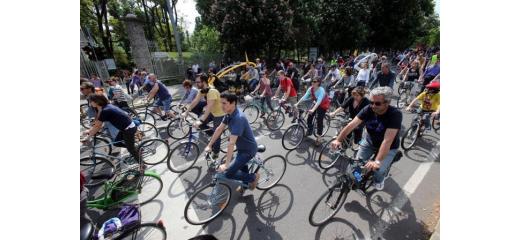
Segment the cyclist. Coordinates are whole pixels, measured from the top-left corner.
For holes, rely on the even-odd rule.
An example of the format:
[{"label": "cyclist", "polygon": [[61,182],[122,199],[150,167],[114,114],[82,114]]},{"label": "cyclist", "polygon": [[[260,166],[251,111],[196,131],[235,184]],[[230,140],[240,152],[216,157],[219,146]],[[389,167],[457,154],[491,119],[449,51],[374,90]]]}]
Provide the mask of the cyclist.
[{"label": "cyclist", "polygon": [[312,82],[312,86],[306,91],[305,95],[301,98],[299,102],[294,105],[296,109],[299,103],[306,100],[311,99],[315,102],[314,106],[308,110],[309,114],[307,120],[308,132],[307,130],[306,136],[312,135],[313,131],[313,120],[317,112],[317,132],[318,136],[315,142],[315,145],[320,145],[322,141],[321,137],[323,130],[323,120],[326,113],[330,105],[330,100],[323,87],[321,87],[321,82],[316,77]]},{"label": "cyclist", "polygon": [[[187,111],[182,114],[182,117],[185,118],[189,112],[197,106],[203,97],[207,98],[203,116],[199,116],[199,120],[194,124],[195,127],[199,127],[202,129],[207,129],[206,124],[212,121],[213,123],[213,131],[215,131],[222,121],[224,117],[225,113],[222,108],[222,105],[220,99],[220,94],[218,90],[208,84],[208,76],[203,73],[196,76],[196,82],[199,88],[199,91],[197,95],[190,105],[187,107]],[[213,158],[217,158],[220,150],[221,141],[220,136],[216,139],[216,144],[213,145]],[[209,132],[209,136],[214,133]]]},{"label": "cyclist", "polygon": [[290,78],[297,93],[299,90],[300,82],[299,75],[298,71],[292,62],[290,62],[289,61],[286,75]]},{"label": "cyclist", "polygon": [[308,87],[310,81],[315,78],[318,74],[317,69],[316,69],[314,64],[311,64],[310,67],[309,71],[302,76],[302,81],[303,81],[305,86]]},{"label": "cyclist", "polygon": [[[293,87],[291,79],[287,78],[282,70],[281,70],[279,71],[278,72],[278,76],[280,84],[279,85],[277,89],[273,98],[276,98],[281,90],[284,92],[283,96],[281,100],[283,102],[287,101],[290,105],[292,108],[292,112],[293,118],[292,123],[295,123],[297,119],[299,113],[296,107],[294,106],[297,102],[297,93],[294,87]],[[291,117],[291,113],[290,112],[289,117]]]},{"label": "cyclist", "polygon": [[[351,97],[347,98],[343,103],[341,107],[337,109],[333,112],[328,115],[333,119],[340,111],[345,111],[345,113],[348,113],[351,118],[356,116],[361,110],[370,104],[370,102],[365,96],[365,91],[363,87],[355,87],[351,93]],[[364,126],[362,124],[353,130],[354,134],[354,143],[359,145],[362,135]]]},{"label": "cyclist", "polygon": [[[225,177],[232,179],[239,180],[248,185],[250,190],[255,189],[259,179],[260,175],[258,174],[249,173],[247,163],[254,157],[257,152],[257,144],[251,128],[246,117],[241,110],[236,107],[238,96],[228,93],[224,93],[220,95],[222,107],[226,114],[224,119],[215,132],[210,141],[205,149],[206,152],[210,152],[212,147],[216,144],[220,146],[219,142],[220,136],[228,125],[230,132],[229,143],[225,160],[225,163],[220,166],[218,170],[221,172],[225,172]],[[234,152],[235,144],[237,149],[236,158],[231,162]],[[237,191],[242,192],[245,190],[238,186]]]},{"label": "cyclist", "polygon": [[90,80],[90,81],[96,88],[100,88],[103,87],[103,81],[96,75],[98,74],[92,74]]},{"label": "cyclist", "polygon": [[[330,144],[333,149],[338,148],[345,137],[361,124],[364,123],[367,133],[360,142],[359,150],[357,154],[357,158],[366,163],[364,168],[374,171],[374,187],[378,190],[382,190],[384,187],[385,174],[397,152],[399,145],[398,133],[401,127],[402,121],[402,113],[396,108],[390,105],[393,90],[389,87],[376,87],[370,93],[370,105],[363,108],[353,120],[345,127],[342,130],[338,137]],[[367,161],[376,151],[378,152],[373,161]]]},{"label": "cyclist", "polygon": [[265,72],[261,70],[260,75],[260,79],[261,77],[260,83],[252,93],[251,92],[252,95],[258,92],[260,93],[261,101],[261,112],[262,112],[260,116],[262,118],[264,117],[266,112],[267,112],[267,109],[265,105],[267,104],[267,107],[272,111],[274,111],[271,102],[272,91],[270,85],[270,81],[267,77]]},{"label": "cyclist", "polygon": [[256,87],[259,81],[259,74],[258,70],[251,65],[247,65],[247,71],[242,77],[242,78],[247,79],[249,79],[248,82],[249,91],[253,91]]},{"label": "cyclist", "polygon": [[362,62],[362,63],[358,65],[356,64],[354,67],[358,72],[356,79],[357,84],[355,85],[358,86],[366,86],[367,81],[368,82],[370,74],[370,72],[368,68],[368,62]]},{"label": "cyclist", "polygon": [[[109,104],[109,100],[103,95],[91,94],[89,98],[90,105],[96,110],[96,119],[91,129],[85,131],[84,134],[89,136],[93,136],[102,129],[104,122],[110,123],[117,129],[117,133],[114,142],[117,142],[113,145],[120,147],[126,147],[128,151],[135,161],[139,161],[138,154],[135,145],[135,138],[134,136],[137,130],[137,126],[135,124],[130,118],[127,113],[116,106]],[[122,141],[125,143],[120,143]]]},{"label": "cyclist", "polygon": [[[336,64],[333,64],[330,69],[326,76],[322,79],[324,79],[323,88],[327,91],[329,87],[337,83],[341,78],[339,69],[338,69]],[[330,75],[330,80],[331,81],[327,80]]]},{"label": "cyclist", "polygon": [[381,70],[377,75],[371,87],[369,88],[373,88],[377,83],[380,87],[384,87],[387,86],[393,89],[394,84],[396,75],[391,71],[390,72],[390,67],[388,62],[383,62],[381,65]]},{"label": "cyclist", "polygon": [[415,84],[419,78],[420,74],[421,76],[423,72],[420,66],[420,60],[415,59],[411,64],[409,68],[408,66],[404,71],[404,77],[403,79],[404,83],[411,84],[411,89],[415,88]]},{"label": "cyclist", "polygon": [[424,91],[426,85],[428,85],[436,76],[440,74],[440,56],[437,56],[436,62],[432,65],[428,66],[422,75],[420,76],[419,81],[420,82],[422,82],[421,92]]},{"label": "cyclist", "polygon": [[[197,88],[193,87],[191,81],[192,80],[187,79],[183,81],[183,87],[185,91],[185,94],[181,100],[179,104],[180,105],[188,105],[192,103],[196,96],[198,92]],[[198,116],[200,116],[206,103],[205,101],[200,101],[197,105],[197,106],[193,108],[191,112],[195,113]]]},{"label": "cyclist", "polygon": [[412,107],[417,101],[421,101],[420,108],[422,112],[427,112],[423,116],[424,123],[426,129],[430,129],[430,122],[429,120],[431,112],[438,112],[434,115],[437,115],[440,110],[440,82],[436,81],[437,82],[432,82],[426,86],[426,90],[417,96],[410,104],[406,109],[407,111],[411,111]]},{"label": "cyclist", "polygon": [[[172,97],[167,88],[162,82],[158,81],[156,75],[152,73],[148,75],[148,81],[143,87],[148,93],[147,101],[149,102],[156,97],[157,97],[154,103],[154,107],[153,111],[160,115],[162,120],[164,121],[168,118],[172,118],[175,117],[174,112],[170,111],[170,106],[172,101]],[[161,106],[165,112],[164,116],[161,111]]]},{"label": "cyclist", "polygon": [[108,83],[110,87],[108,91],[108,99],[110,99],[114,105],[129,113],[131,113],[137,116],[137,112],[129,107],[123,88],[117,83],[117,77],[112,77],[106,82]]}]

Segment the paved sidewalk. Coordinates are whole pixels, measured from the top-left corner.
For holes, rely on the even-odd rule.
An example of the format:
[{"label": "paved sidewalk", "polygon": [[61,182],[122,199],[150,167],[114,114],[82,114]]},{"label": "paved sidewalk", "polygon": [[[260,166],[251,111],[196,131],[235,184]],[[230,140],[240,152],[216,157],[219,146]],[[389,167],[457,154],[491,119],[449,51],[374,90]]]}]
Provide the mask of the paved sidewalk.
[{"label": "paved sidewalk", "polygon": [[430,238],[430,240],[439,240],[440,238],[440,218],[437,224],[434,232]]}]

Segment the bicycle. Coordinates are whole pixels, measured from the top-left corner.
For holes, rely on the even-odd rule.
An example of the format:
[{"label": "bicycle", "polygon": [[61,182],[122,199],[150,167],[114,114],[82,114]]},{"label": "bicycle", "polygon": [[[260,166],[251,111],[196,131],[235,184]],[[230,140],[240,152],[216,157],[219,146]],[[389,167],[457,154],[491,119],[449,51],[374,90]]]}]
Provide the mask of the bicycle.
[{"label": "bicycle", "polygon": [[[193,124],[184,119],[183,122],[183,126],[188,127],[186,135],[182,136],[181,139],[188,136],[188,140],[183,141],[170,152],[167,163],[168,167],[172,172],[179,173],[185,172],[193,166],[199,157],[201,151],[199,147],[195,142],[201,136],[196,137],[193,132]],[[226,128],[222,135],[220,151],[227,154],[227,147],[229,140],[230,133],[228,128]],[[199,132],[206,132],[211,129],[206,129]],[[170,124],[168,127],[168,134],[170,134]],[[183,119],[177,119],[179,123]],[[233,150],[236,151],[236,146]]]},{"label": "bicycle", "polygon": [[[248,120],[249,124],[251,124],[255,123],[259,116],[260,112],[264,114],[261,102],[261,97],[258,95],[253,96],[249,95],[252,99],[252,101],[247,104],[243,109],[243,112]],[[266,108],[268,108],[267,105]]]},{"label": "bicycle", "polygon": [[[335,183],[324,192],[313,206],[309,215],[309,223],[313,226],[318,226],[322,225],[335,216],[344,204],[349,192],[353,190],[358,190],[363,194],[365,194],[372,184],[374,180],[373,177],[373,171],[368,172],[364,167],[365,163],[360,160],[349,158],[347,158],[347,162],[346,171],[341,171],[340,175],[336,177]],[[387,170],[385,176],[388,176],[391,167],[395,162],[399,161],[402,156],[402,152],[398,151]],[[319,214],[324,214],[324,217],[320,217]],[[376,152],[373,156],[377,156]]]},{"label": "bicycle", "polygon": [[398,90],[399,96],[397,102],[397,106],[400,110],[404,107],[408,106],[413,99],[413,96],[412,91],[414,87],[414,82],[408,81],[406,81],[399,84]]},{"label": "bicycle", "polygon": [[279,130],[283,125],[285,121],[285,115],[283,111],[281,110],[284,110],[286,114],[290,114],[292,111],[292,107],[287,105],[286,106],[286,101],[281,101],[280,102],[278,98],[273,98],[272,102],[273,101],[278,101],[278,106],[274,107],[274,111],[271,111],[267,116],[266,121],[266,125],[269,130],[274,131]]},{"label": "bicycle", "polygon": [[[94,136],[93,140],[91,143],[91,155],[80,158],[81,173],[82,171],[84,173],[86,180],[85,186],[97,186],[112,178],[116,170],[116,164],[110,160],[114,160],[126,162],[127,159],[132,158],[128,155],[119,157],[97,152],[95,149],[103,146],[96,145],[96,141],[100,139]],[[143,141],[138,145],[137,150],[142,162],[148,165],[155,165],[162,162],[167,158],[169,151],[169,145],[165,140],[159,139],[148,139]],[[156,161],[158,149],[159,149],[167,153],[164,157],[158,157],[158,161]],[[83,139],[82,142],[87,144],[90,143]],[[113,142],[109,144],[115,144],[119,142]]]},{"label": "bicycle", "polygon": [[[340,158],[354,158],[356,155],[358,149],[355,143],[355,137],[352,131],[342,142],[342,148],[334,149],[330,147],[332,142],[337,139],[338,131],[335,136],[324,145],[320,151],[318,162],[319,167],[323,169],[328,169],[332,167]],[[353,120],[349,118],[346,124]]]},{"label": "bicycle", "polygon": [[[414,145],[419,137],[421,137],[425,129],[424,124],[425,126],[425,121],[430,121],[429,119],[425,120],[425,115],[429,115],[432,111],[423,111],[417,108],[416,113],[417,113],[413,120],[412,119],[411,125],[406,131],[404,135],[402,136],[401,141],[401,147],[405,150],[410,150]],[[410,140],[410,142],[406,141],[404,140]]]},{"label": "bicycle", "polygon": [[434,130],[437,131],[440,129],[440,114],[439,114],[434,117],[433,116],[431,121],[432,121],[431,125]]},{"label": "bicycle", "polygon": [[[306,132],[308,129],[307,123],[305,120],[308,111],[305,111],[301,109],[298,109],[300,113],[297,119],[297,122],[290,125],[284,133],[282,137],[282,146],[287,150],[292,150],[297,148],[302,142]],[[330,127],[330,117],[325,114],[324,121],[325,119],[324,125],[322,131],[321,137],[325,136],[328,131]],[[313,135],[318,138],[317,127],[317,115],[316,113],[312,121],[313,127],[314,125],[313,131]]]},{"label": "bicycle", "polygon": [[[158,239],[166,240],[167,235],[163,221],[161,220],[155,223],[154,222],[142,223],[140,208],[138,212],[137,220],[133,221],[127,220],[130,222],[122,222],[121,228],[109,234],[105,234],[105,239],[122,240],[122,239],[143,240],[160,240]],[[84,217],[80,218],[80,240],[91,240],[98,239],[98,234],[99,230],[91,220]],[[122,209],[118,215],[124,214]]]},{"label": "bicycle", "polygon": [[[184,216],[187,222],[193,225],[199,225],[208,223],[218,217],[225,209],[229,204],[231,196],[231,188],[226,181],[238,182],[243,189],[249,187],[241,181],[226,178],[225,173],[215,172],[212,182],[204,186],[195,192],[189,199],[184,210]],[[263,153],[266,149],[264,145],[259,145],[256,156],[249,161],[249,173],[258,173],[260,170],[260,178],[256,187],[258,190],[266,190],[271,188],[279,182],[285,172],[287,164],[285,158],[280,155],[273,155],[263,161],[258,153]],[[216,171],[220,165],[224,163],[224,159],[218,160],[212,159],[209,153],[206,153],[206,160],[211,163],[210,169]],[[273,164],[282,164],[277,167],[269,167]],[[209,209],[209,215],[203,212]]]}]

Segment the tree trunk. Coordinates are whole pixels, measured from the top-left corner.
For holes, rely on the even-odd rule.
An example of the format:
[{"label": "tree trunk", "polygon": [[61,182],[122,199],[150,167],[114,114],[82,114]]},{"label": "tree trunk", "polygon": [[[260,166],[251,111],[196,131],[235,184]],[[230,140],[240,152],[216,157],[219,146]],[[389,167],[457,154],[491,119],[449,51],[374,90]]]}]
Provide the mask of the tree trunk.
[{"label": "tree trunk", "polygon": [[148,37],[147,35],[147,39],[153,39],[153,32],[151,28],[150,27],[148,19],[148,12],[146,3],[145,1],[147,0],[142,0],[143,10],[144,8],[145,22],[146,30]]},{"label": "tree trunk", "polygon": [[104,17],[105,29],[108,48],[106,48],[107,54],[109,58],[113,58],[113,44],[109,27],[108,20],[107,1],[105,0],[103,5],[102,14]]},{"label": "tree trunk", "polygon": [[165,7],[163,4],[162,8],[163,10],[164,20],[166,24],[167,32],[167,36],[169,44],[169,51],[171,52],[175,51],[173,50],[174,48],[172,38],[172,36],[170,28],[170,24],[168,20],[167,13],[166,5]]}]

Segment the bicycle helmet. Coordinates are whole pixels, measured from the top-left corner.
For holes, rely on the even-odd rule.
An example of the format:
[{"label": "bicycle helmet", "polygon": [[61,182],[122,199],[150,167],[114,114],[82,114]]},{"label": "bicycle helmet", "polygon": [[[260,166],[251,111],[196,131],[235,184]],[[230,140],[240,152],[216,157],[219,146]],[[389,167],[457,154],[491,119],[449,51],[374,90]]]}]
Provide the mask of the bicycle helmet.
[{"label": "bicycle helmet", "polygon": [[440,90],[440,82],[436,81],[434,82],[432,82],[427,85],[426,84],[426,88],[431,89],[435,89]]}]

